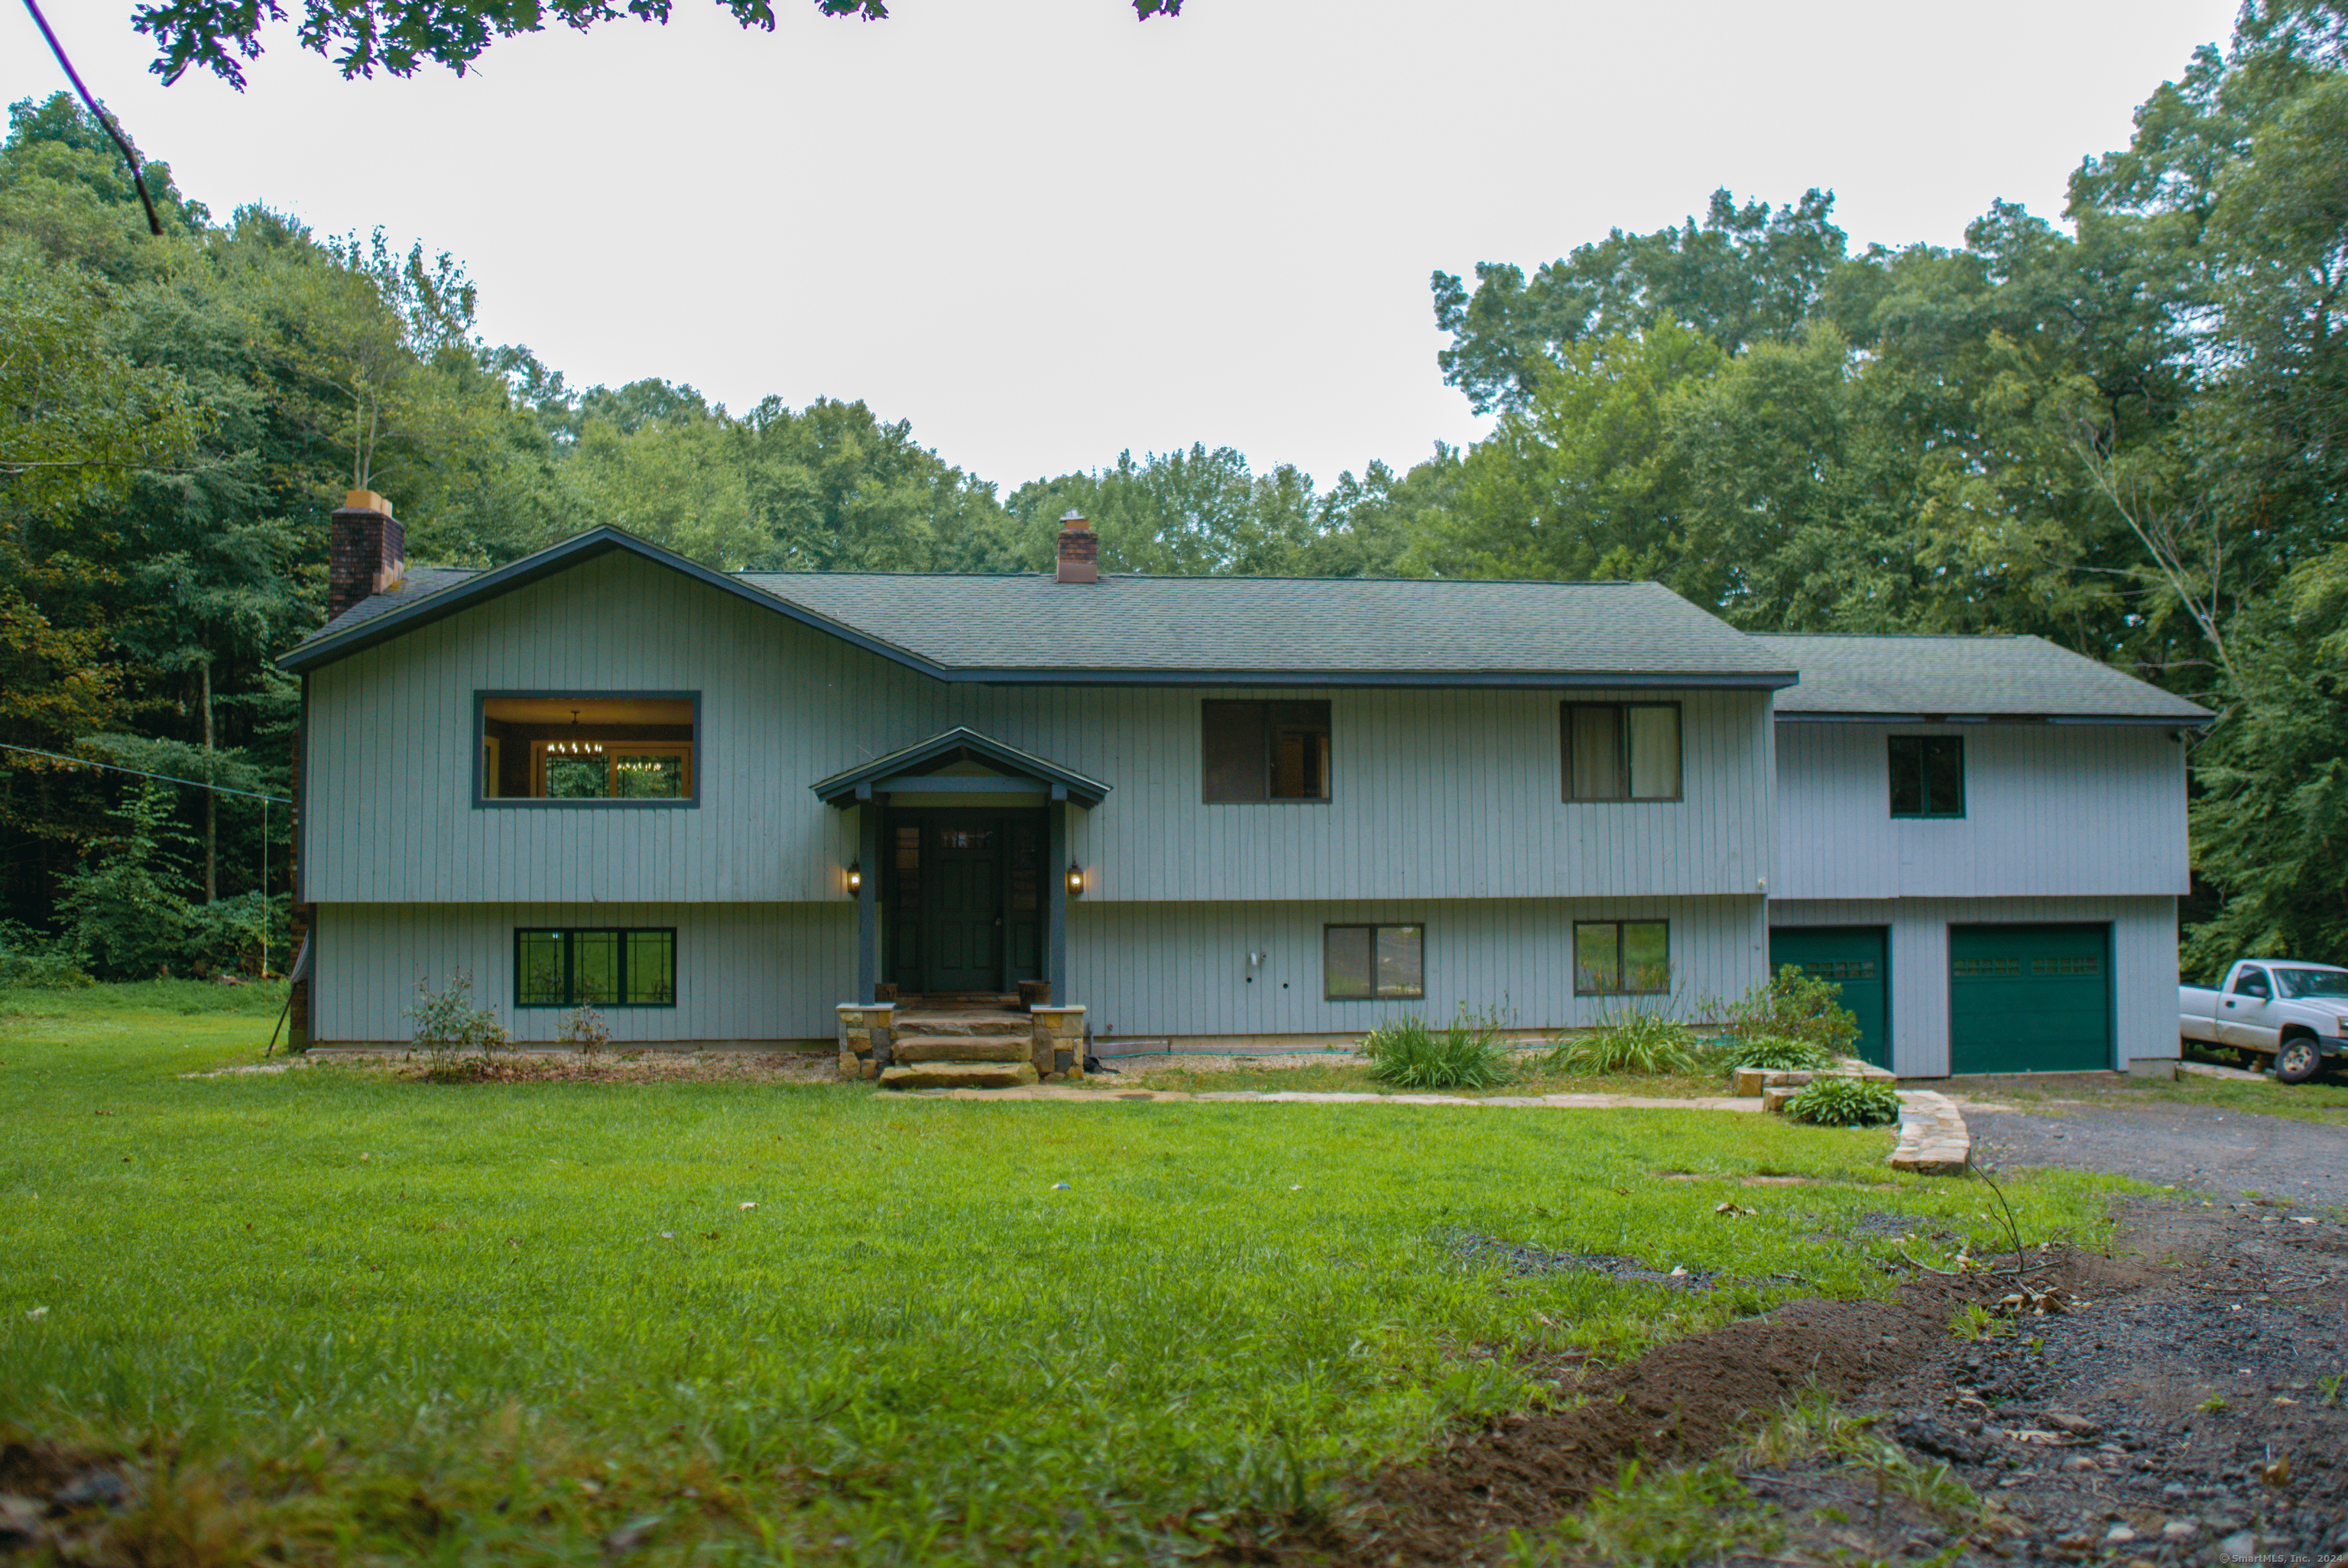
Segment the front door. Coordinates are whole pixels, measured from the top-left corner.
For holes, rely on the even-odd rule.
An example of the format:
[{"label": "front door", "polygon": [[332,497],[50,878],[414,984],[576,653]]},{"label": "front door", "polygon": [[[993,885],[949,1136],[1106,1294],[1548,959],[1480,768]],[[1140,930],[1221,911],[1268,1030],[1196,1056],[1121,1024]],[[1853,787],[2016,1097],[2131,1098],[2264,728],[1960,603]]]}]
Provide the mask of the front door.
[{"label": "front door", "polygon": [[925,989],[933,992],[993,992],[1001,989],[1001,948],[1003,930],[1002,829],[1000,821],[942,816],[931,819],[922,890]]}]

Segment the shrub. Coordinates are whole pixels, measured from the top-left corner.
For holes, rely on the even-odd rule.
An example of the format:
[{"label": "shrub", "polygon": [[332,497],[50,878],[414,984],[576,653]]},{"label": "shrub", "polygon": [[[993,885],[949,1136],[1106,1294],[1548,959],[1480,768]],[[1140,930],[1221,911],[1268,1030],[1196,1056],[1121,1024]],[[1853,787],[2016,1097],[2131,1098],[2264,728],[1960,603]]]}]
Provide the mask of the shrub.
[{"label": "shrub", "polygon": [[611,1044],[613,1039],[603,1016],[592,1006],[582,1005],[564,1016],[558,1037],[561,1042],[574,1047],[584,1054],[594,1055]]},{"label": "shrub", "polygon": [[1384,1021],[1362,1042],[1375,1079],[1406,1090],[1481,1089],[1507,1081],[1511,1076],[1496,1027],[1463,1017],[1437,1033],[1417,1018]]},{"label": "shrub", "polygon": [[1658,1014],[1628,1011],[1602,1018],[1599,1027],[1590,1034],[1559,1044],[1550,1053],[1547,1064],[1555,1071],[1591,1075],[1693,1073],[1704,1070],[1704,1052],[1680,1023]]},{"label": "shrub", "polygon": [[58,989],[88,987],[95,982],[80,967],[68,943],[45,937],[18,922],[0,920],[0,988],[21,987]]},{"label": "shrub", "polygon": [[1721,1030],[1741,1044],[1769,1037],[1780,1037],[1812,1045],[1829,1059],[1849,1054],[1860,1033],[1855,1015],[1839,1005],[1839,985],[1806,976],[1797,966],[1788,964],[1766,982],[1756,983],[1741,1000],[1727,1004],[1708,999],[1704,1007],[1707,1014],[1718,1019]]},{"label": "shrub", "polygon": [[1787,1071],[1818,1071],[1832,1065],[1832,1060],[1824,1050],[1802,1040],[1782,1036],[1763,1036],[1735,1042],[1727,1052],[1731,1067],[1746,1067]]},{"label": "shrub", "polygon": [[1787,1102],[1784,1112],[1792,1119],[1821,1125],[1849,1127],[1876,1126],[1896,1120],[1900,1112],[1897,1091],[1889,1081],[1837,1075],[1816,1080]]},{"label": "shrub", "polygon": [[471,1049],[486,1059],[511,1043],[510,1036],[488,1010],[476,1006],[472,999],[472,978],[469,971],[459,971],[438,992],[429,989],[425,979],[417,982],[418,1001],[407,1014],[415,1026],[415,1043],[428,1051],[437,1066]]}]

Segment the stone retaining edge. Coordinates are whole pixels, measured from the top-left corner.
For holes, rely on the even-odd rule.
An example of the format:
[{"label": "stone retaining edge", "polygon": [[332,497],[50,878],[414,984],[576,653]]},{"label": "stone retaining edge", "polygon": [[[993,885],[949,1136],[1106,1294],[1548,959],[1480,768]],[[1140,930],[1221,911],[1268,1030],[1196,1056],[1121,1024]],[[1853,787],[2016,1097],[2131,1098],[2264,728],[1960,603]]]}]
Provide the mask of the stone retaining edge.
[{"label": "stone retaining edge", "polygon": [[1926,1175],[1965,1175],[1970,1164],[1971,1134],[1953,1101],[1933,1091],[1900,1091],[1900,1140],[1889,1161],[1893,1169]]}]

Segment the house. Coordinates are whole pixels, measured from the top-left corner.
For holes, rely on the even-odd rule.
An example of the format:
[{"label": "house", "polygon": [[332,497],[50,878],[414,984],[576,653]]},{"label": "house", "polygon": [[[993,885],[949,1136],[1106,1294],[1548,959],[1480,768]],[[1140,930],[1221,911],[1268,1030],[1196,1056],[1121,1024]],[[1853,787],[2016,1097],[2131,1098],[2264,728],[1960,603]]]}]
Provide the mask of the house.
[{"label": "house", "polygon": [[[1147,578],[1098,573],[1096,535],[1071,517],[1053,574],[717,573],[605,528],[489,572],[407,569],[400,526],[380,497],[356,491],[334,518],[328,624],[282,661],[302,679],[296,896],[310,939],[297,1020],[314,1041],[403,1040],[417,985],[464,973],[520,1039],[555,1039],[566,1010],[592,1000],[621,1041],[828,1041],[842,1003],[1047,990],[1101,1037],[1348,1037],[1404,1010],[1444,1020],[1464,1002],[1544,1029],[1744,992],[1779,957],[1881,987],[1873,1036],[1903,1072],[1942,1073],[1971,1060],[1931,999],[1967,996],[1974,962],[2071,977],[2096,931],[2104,1009],[2064,1023],[2045,1064],[2175,1055],[2164,988],[2175,984],[2174,897],[2184,888],[2183,752],[2167,737],[2203,711],[2034,640],[1777,639],[1746,636],[1655,584]],[[2016,958],[1969,933],[1984,925],[2033,932]]]}]

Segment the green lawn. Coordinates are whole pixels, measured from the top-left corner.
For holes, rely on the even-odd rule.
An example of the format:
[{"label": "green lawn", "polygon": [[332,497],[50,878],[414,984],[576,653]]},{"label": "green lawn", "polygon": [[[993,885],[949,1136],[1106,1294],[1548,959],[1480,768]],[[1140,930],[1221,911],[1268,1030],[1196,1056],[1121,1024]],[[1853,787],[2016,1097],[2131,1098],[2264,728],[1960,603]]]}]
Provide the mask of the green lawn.
[{"label": "green lawn", "polygon": [[[1233,1104],[981,1102],[879,1097],[862,1086],[676,1082],[431,1086],[353,1065],[195,1079],[185,1074],[255,1059],[282,995],[177,983],[0,997],[0,1430],[125,1460],[146,1488],[98,1556],[113,1561],[676,1562],[714,1553],[759,1562],[1138,1562],[1188,1549],[1235,1511],[1322,1507],[1349,1476],[1424,1446],[1455,1418],[1534,1400],[1533,1370],[1570,1348],[1618,1355],[1792,1295],[1883,1290],[1891,1217],[1988,1243],[1983,1188],[1888,1174],[1889,1132],[1814,1130],[1746,1113]],[[1440,1238],[1457,1232],[1725,1273],[1736,1282],[1699,1296],[1576,1274],[1514,1279],[1460,1263]],[[2010,1186],[2027,1239],[2094,1232],[2107,1182],[2053,1173]],[[1806,1175],[1808,1184],[1737,1185],[1751,1173]]]}]

